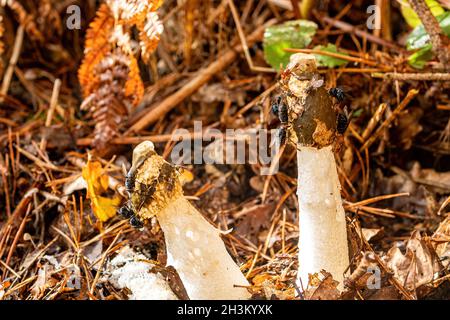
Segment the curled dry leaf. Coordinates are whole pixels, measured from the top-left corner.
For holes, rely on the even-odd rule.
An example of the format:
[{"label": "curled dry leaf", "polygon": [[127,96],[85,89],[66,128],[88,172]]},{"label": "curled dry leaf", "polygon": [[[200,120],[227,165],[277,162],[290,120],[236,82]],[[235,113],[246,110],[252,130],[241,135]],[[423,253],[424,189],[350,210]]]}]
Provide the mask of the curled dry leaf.
[{"label": "curled dry leaf", "polygon": [[361,228],[362,236],[357,228],[356,231],[360,237],[365,239],[368,241],[373,240],[371,239],[376,239],[382,236],[383,234],[383,229],[375,228]]},{"label": "curled dry leaf", "polygon": [[440,194],[447,194],[450,189],[450,171],[444,172],[438,172],[433,169],[426,169],[424,168],[417,172],[412,174],[414,178],[424,180],[428,182],[432,186],[434,191]]},{"label": "curled dry leaf", "polygon": [[38,268],[37,277],[30,289],[31,294],[35,300],[43,297],[47,289],[52,288],[57,285],[58,281],[55,271],[61,267],[60,261],[54,256],[45,255],[39,260],[38,264]]},{"label": "curled dry leaf", "polygon": [[353,271],[351,275],[345,279],[344,284],[347,286],[351,287],[355,285],[359,285],[358,280],[362,278],[367,272],[368,268],[376,265],[376,261],[375,256],[373,252],[366,252],[362,255],[361,259],[358,264],[357,268]]},{"label": "curled dry leaf", "polygon": [[414,290],[423,285],[431,282],[434,278],[436,273],[441,270],[435,251],[429,244],[427,240],[423,238],[418,231],[414,231],[406,245],[406,251],[404,255],[398,247],[391,248],[383,258],[387,266],[392,272],[395,278],[408,290]]},{"label": "curled dry leaf", "polygon": [[[419,162],[414,162],[409,172],[409,176],[401,173],[386,178],[379,169],[375,174],[379,180],[377,187],[373,191],[371,195],[401,193],[409,193],[410,197],[398,197],[392,200],[392,209],[400,211],[421,213],[426,211],[431,199],[428,194],[447,194],[450,189],[450,172],[438,172],[434,169],[422,168]],[[435,213],[439,208],[431,211]]]},{"label": "curled dry leaf", "polygon": [[333,279],[332,275],[324,270],[320,270],[322,271],[313,275],[310,275],[308,289],[305,290],[305,298],[308,300],[337,300],[340,296],[340,292],[338,289],[339,282]]},{"label": "curled dry leaf", "polygon": [[421,108],[417,107],[412,107],[403,111],[398,119],[398,124],[392,129],[393,133],[391,136],[392,138],[392,142],[396,144],[402,148],[406,150],[410,149],[412,145],[414,139],[423,129],[419,122],[425,112]]},{"label": "curled dry leaf", "polygon": [[236,234],[248,239],[254,243],[257,243],[257,238],[261,228],[266,227],[270,224],[270,217],[273,212],[275,208],[275,203],[269,203],[267,204],[255,205],[249,208],[245,208],[236,214],[237,221],[236,226]]},{"label": "curled dry leaf", "polygon": [[435,233],[433,234],[432,239],[436,241],[436,253],[444,267],[447,268],[450,263],[450,216],[447,217],[439,226]]}]

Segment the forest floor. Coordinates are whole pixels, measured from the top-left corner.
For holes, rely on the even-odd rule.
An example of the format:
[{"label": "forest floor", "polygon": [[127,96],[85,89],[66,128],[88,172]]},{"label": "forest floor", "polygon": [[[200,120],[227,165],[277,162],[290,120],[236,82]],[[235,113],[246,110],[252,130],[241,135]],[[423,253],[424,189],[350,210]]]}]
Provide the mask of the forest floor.
[{"label": "forest floor", "polygon": [[[118,208],[123,202],[124,167],[129,170],[133,147],[145,140],[153,141],[159,154],[169,161],[176,142],[171,138],[176,129],[194,130],[194,122],[201,121],[202,129],[275,129],[280,125],[270,110],[280,76],[266,61],[263,46],[264,28],[302,17],[289,0],[214,1],[210,0],[164,1],[157,10],[160,20],[148,33],[152,41],[138,41],[143,29],[139,22],[123,19],[124,29],[117,31],[117,19],[96,1],[10,0],[1,8],[0,51],[3,66],[0,70],[0,174],[0,299],[127,299],[127,290],[118,288],[104,277],[109,262],[121,248],[128,246],[164,266],[166,259],[164,236],[156,220],[138,230],[107,208]],[[374,1],[381,6],[380,28],[367,29],[370,1],[318,1],[306,13],[317,29],[308,44],[297,51],[320,54],[317,45],[334,44],[344,64],[319,67],[327,88],[340,87],[346,92],[347,106],[352,115],[348,128],[336,143],[335,152],[347,221],[351,263],[345,291],[319,290],[297,297],[295,284],[298,265],[298,221],[296,148],[287,144],[281,157],[279,171],[270,176],[260,175],[261,164],[206,164],[184,165],[193,178],[184,185],[184,193],[206,218],[220,230],[232,230],[223,234],[226,247],[251,284],[250,290],[256,299],[450,299],[450,104],[448,74],[448,43],[432,42],[433,48],[438,53],[423,63],[422,69],[415,69],[408,62],[406,40],[412,29],[405,20],[399,1]],[[324,289],[336,288],[324,273],[318,287]],[[109,15],[92,27],[85,43],[89,23],[103,13]],[[88,183],[100,186],[101,194],[86,190]],[[76,25],[77,9],[81,15],[80,26]],[[100,206],[92,204],[95,196]],[[114,29],[117,34],[105,36]],[[235,6],[238,18],[232,15]]]}]

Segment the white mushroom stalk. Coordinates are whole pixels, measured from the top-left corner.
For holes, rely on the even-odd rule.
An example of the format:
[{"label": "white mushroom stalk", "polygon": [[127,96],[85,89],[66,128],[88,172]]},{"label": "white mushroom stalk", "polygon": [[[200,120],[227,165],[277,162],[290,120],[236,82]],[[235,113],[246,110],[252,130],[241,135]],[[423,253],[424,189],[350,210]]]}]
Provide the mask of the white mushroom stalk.
[{"label": "white mushroom stalk", "polygon": [[339,288],[343,288],[344,275],[349,264],[348,248],[345,215],[340,194],[340,187],[332,145],[336,136],[336,112],[333,102],[317,72],[316,61],[314,55],[296,54],[291,57],[291,61],[283,75],[281,83],[286,95],[289,123],[288,133],[289,141],[293,141],[297,146],[298,176],[299,226],[299,270],[298,275],[300,288],[306,289],[309,282],[309,276],[324,270],[328,272],[340,283]]},{"label": "white mushroom stalk", "polygon": [[150,272],[154,265],[146,261],[147,257],[136,252],[127,245],[108,263],[103,280],[111,282],[116,288],[122,289],[126,287],[130,290],[129,299],[132,300],[177,300],[177,297],[170,287],[167,281],[159,274]]},{"label": "white mushroom stalk", "polygon": [[247,299],[251,297],[246,287],[249,283],[227,251],[220,236],[220,232],[207,221],[183,195],[179,171],[155,153],[152,142],[146,141],[137,146],[134,150],[131,172],[135,172],[135,188],[131,195],[132,204],[136,211],[136,216],[144,222],[155,215],[164,233],[168,257],[167,264],[173,266],[179,275],[190,299],[218,299]]}]

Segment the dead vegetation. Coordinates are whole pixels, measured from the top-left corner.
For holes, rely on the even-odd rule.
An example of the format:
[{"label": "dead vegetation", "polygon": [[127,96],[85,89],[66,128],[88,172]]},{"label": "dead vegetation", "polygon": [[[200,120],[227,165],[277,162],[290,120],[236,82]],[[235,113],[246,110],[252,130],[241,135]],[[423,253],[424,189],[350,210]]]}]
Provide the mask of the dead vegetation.
[{"label": "dead vegetation", "polygon": [[[143,231],[134,229],[114,213],[126,199],[123,168],[130,168],[132,148],[146,139],[154,142],[158,153],[168,160],[175,144],[171,133],[182,127],[194,138],[194,121],[202,121],[203,130],[276,128],[278,124],[270,111],[272,98],[277,92],[278,74],[265,63],[262,42],[265,27],[300,17],[289,0],[206,1],[106,1],[99,5],[96,1],[0,0],[0,54],[1,58],[0,125],[0,299],[126,299],[128,292],[104,279],[110,262],[121,248],[130,246],[158,267],[152,270],[168,278],[167,258],[163,234],[156,220],[149,221]],[[298,297],[295,282],[297,275],[298,211],[295,148],[286,146],[280,160],[280,171],[272,176],[260,176],[261,164],[206,164],[185,166],[194,176],[184,186],[184,194],[205,218],[225,233],[222,237],[227,248],[250,283],[252,296],[267,299],[444,299],[450,298],[450,103],[448,77],[448,39],[434,29],[433,44],[442,50],[419,71],[410,66],[404,40],[411,29],[403,19],[398,1],[304,1],[302,8],[319,27],[307,49],[289,48],[285,51],[323,54],[347,61],[342,67],[319,69],[328,88],[341,86],[347,89],[353,117],[345,134],[336,142],[335,151],[347,223],[351,259],[345,292],[338,292],[336,283],[325,270],[309,279],[315,288]],[[366,29],[367,7],[375,3],[381,6],[381,30]],[[78,5],[82,16],[80,30],[66,28],[68,5]],[[314,49],[315,45],[335,44],[340,53]],[[427,23],[426,29],[437,27]]]}]

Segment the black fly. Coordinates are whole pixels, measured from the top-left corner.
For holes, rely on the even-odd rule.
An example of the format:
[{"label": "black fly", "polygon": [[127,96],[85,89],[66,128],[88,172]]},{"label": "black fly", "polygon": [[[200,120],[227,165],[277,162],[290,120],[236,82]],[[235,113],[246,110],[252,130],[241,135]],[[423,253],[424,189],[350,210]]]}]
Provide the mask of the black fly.
[{"label": "black fly", "polygon": [[131,226],[137,229],[138,229],[142,228],[144,224],[143,223],[139,218],[134,215],[130,218],[130,220],[129,221]]},{"label": "black fly", "polygon": [[278,137],[277,137],[280,143],[280,146],[284,144],[286,140],[288,121],[289,120],[288,115],[288,108],[282,96],[281,95],[274,98],[272,104],[272,112],[277,116],[280,121],[281,125],[277,132]]},{"label": "black fly", "polygon": [[278,96],[273,99],[272,106],[272,110],[273,114],[277,116],[282,124],[286,124],[288,121],[288,111],[287,106],[282,96]]},{"label": "black fly", "polygon": [[117,212],[120,217],[124,219],[128,219],[131,226],[135,228],[139,229],[143,227],[143,223],[136,217],[135,212],[130,201],[126,202],[123,206],[119,208]]},{"label": "black fly", "polygon": [[350,122],[351,117],[353,112],[348,113],[348,108],[346,104],[348,95],[344,89],[339,87],[329,89],[329,94],[333,97],[338,101],[337,120],[337,131],[340,135],[344,134]]},{"label": "black fly", "polygon": [[135,173],[130,170],[130,172],[126,175],[125,184],[126,190],[131,193],[134,190],[135,186]]},{"label": "black fly", "polygon": [[125,219],[129,219],[130,218],[134,215],[134,211],[131,207],[129,203],[127,203],[118,209],[118,214]]},{"label": "black fly", "polygon": [[346,96],[346,95],[345,91],[341,88],[340,87],[337,87],[329,89],[329,94],[333,97],[335,98],[341,103],[345,100]]},{"label": "black fly", "polygon": [[349,118],[347,110],[346,109],[344,113],[340,112],[337,114],[337,132],[342,135],[343,134],[344,134],[349,124]]},{"label": "black fly", "polygon": [[[144,198],[139,205],[138,211],[142,206],[147,200],[145,197],[149,191],[146,187],[136,190],[136,184],[142,185],[142,183],[136,181],[136,169],[131,168],[125,177],[125,187],[128,193],[129,198],[131,199],[131,193],[136,192],[144,193]],[[129,199],[117,212],[121,217],[125,219],[129,219],[130,225],[138,229],[143,227],[143,222],[139,220],[136,216],[136,211],[133,205]],[[154,192],[150,191],[151,195]],[[141,165],[143,161],[142,159]]]}]

